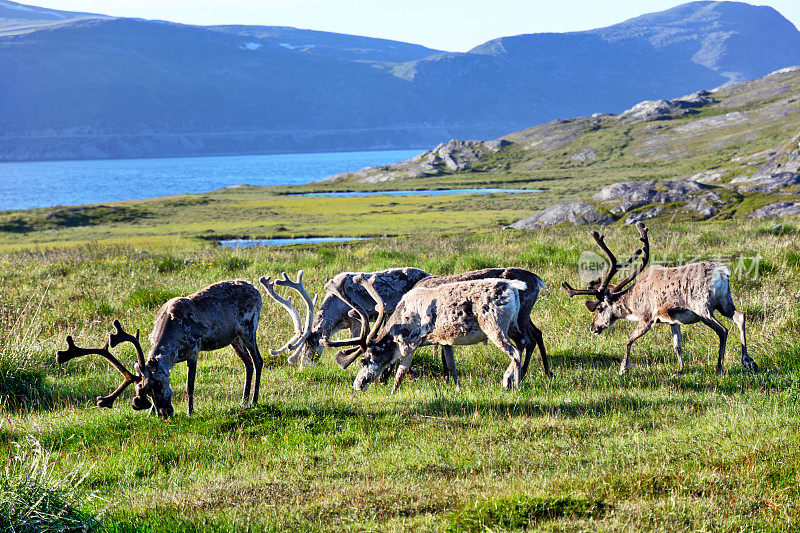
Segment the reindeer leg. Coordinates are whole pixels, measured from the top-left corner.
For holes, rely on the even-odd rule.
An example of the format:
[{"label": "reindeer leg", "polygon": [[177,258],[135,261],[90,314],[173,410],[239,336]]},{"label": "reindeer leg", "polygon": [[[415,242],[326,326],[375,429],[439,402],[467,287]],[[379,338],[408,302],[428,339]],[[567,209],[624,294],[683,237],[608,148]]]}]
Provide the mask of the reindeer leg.
[{"label": "reindeer leg", "polygon": [[246,405],[249,402],[250,396],[251,383],[253,375],[254,365],[250,355],[247,350],[242,338],[237,337],[231,344],[232,347],[237,355],[242,361],[245,367],[246,376],[245,377],[245,386],[241,402]]},{"label": "reindeer leg", "polygon": [[647,332],[652,327],[652,322],[650,321],[641,320],[634,331],[630,335],[628,338],[625,349],[625,354],[620,366],[619,375],[621,376],[627,373],[629,369],[629,360],[631,348],[633,343]]},{"label": "reindeer leg", "polygon": [[414,350],[409,350],[401,356],[400,363],[397,370],[392,391],[393,395],[398,389],[410,367],[413,358]]},{"label": "reindeer leg", "polygon": [[684,363],[682,357],[682,352],[681,335],[680,324],[676,323],[670,324],[672,335],[673,347],[677,356],[678,362],[678,371],[682,372],[684,368]]},{"label": "reindeer leg", "polygon": [[700,320],[714,331],[718,335],[720,343],[717,369],[717,373],[721,375],[724,371],[724,360],[727,336],[728,330],[715,318],[711,312],[706,316],[700,316]]},{"label": "reindeer leg", "polygon": [[260,354],[256,339],[255,327],[247,339],[243,339],[243,342],[248,352],[255,371],[253,390],[252,403],[253,405],[257,404],[259,394],[261,374],[263,366],[263,359]]},{"label": "reindeer leg", "polygon": [[742,356],[741,360],[744,367],[749,370],[756,372],[758,371],[758,365],[748,354],[746,340],[745,319],[745,315],[737,311],[733,313],[732,318],[738,329],[740,334],[740,340],[742,347]]},{"label": "reindeer leg", "polygon": [[451,376],[457,391],[460,391],[460,386],[458,382],[458,376],[453,354],[453,347],[449,345],[440,345],[441,355],[444,371],[445,379],[449,381]]},{"label": "reindeer leg", "polygon": [[521,362],[522,354],[512,342],[505,330],[500,327],[496,322],[489,322],[481,325],[484,332],[489,340],[503,352],[507,354],[511,360],[509,366],[504,374],[503,381],[503,387],[509,390],[512,386],[518,389],[520,384]]},{"label": "reindeer leg", "polygon": [[187,412],[188,416],[193,414],[193,403],[197,363],[197,359],[189,359],[187,362],[188,371],[187,376],[187,399],[188,403]]},{"label": "reindeer leg", "polygon": [[[532,329],[531,333],[536,344],[540,352],[544,374],[548,377],[553,377],[553,373],[550,369],[548,359],[544,345],[542,332],[532,323],[529,325]],[[525,367],[523,365],[523,376],[527,369],[527,363],[529,362],[530,356],[526,357]]]}]

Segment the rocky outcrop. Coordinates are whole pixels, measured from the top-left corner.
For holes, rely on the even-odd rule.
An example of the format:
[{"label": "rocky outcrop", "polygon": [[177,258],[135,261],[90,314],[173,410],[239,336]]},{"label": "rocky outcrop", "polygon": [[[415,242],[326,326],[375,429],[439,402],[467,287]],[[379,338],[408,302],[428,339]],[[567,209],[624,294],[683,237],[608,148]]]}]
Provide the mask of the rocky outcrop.
[{"label": "rocky outcrop", "polygon": [[615,183],[605,187],[591,198],[594,203],[580,201],[558,204],[517,222],[508,227],[518,229],[534,229],[569,222],[574,225],[591,224],[609,224],[626,215],[623,223],[630,224],[667,214],[681,212],[695,218],[705,219],[714,216],[726,202],[721,193],[723,189],[688,180],[674,181],[649,181]]},{"label": "rocky outcrop", "polygon": [[613,218],[601,212],[591,203],[584,201],[574,201],[557,204],[534,214],[507,227],[511,229],[536,229],[568,222],[575,226],[590,224],[591,225],[606,225],[613,222]]},{"label": "rocky outcrop", "polygon": [[740,192],[773,192],[780,189],[780,193],[788,193],[797,192],[794,187],[800,185],[800,134],[776,153],[751,176],[744,176],[733,179],[732,183],[741,184],[738,188]]},{"label": "rocky outcrop", "polygon": [[789,188],[800,184],[800,174],[789,172],[783,172],[755,179],[749,180],[746,185],[739,186],[738,190],[745,193],[752,192],[759,192],[766,193],[778,191],[780,189],[779,194],[790,194]]},{"label": "rocky outcrop", "polygon": [[800,215],[800,202],[776,202],[761,207],[755,210],[750,216],[750,218],[772,218],[790,215]]},{"label": "rocky outcrop", "polygon": [[710,95],[711,93],[707,91],[699,91],[680,98],[669,100],[665,100],[643,101],[621,114],[618,118],[624,122],[634,122],[660,120],[674,118],[694,111],[692,109],[716,102]]},{"label": "rocky outcrop", "polygon": [[721,196],[710,186],[692,181],[659,181],[649,180],[642,181],[618,183],[604,187],[600,192],[594,195],[592,199],[603,203],[612,214],[622,214],[650,204],[664,204],[678,202],[684,202],[695,206],[694,210],[700,211],[702,205],[713,205],[722,202]]},{"label": "rocky outcrop", "polygon": [[339,181],[354,181],[364,183],[376,183],[405,178],[423,178],[449,172],[466,171],[488,154],[498,152],[511,142],[501,139],[489,141],[461,140],[454,139],[446,143],[441,143],[433,149],[422,153],[409,160],[389,165],[368,167],[356,171],[338,174],[325,178],[319,182],[328,183]]}]

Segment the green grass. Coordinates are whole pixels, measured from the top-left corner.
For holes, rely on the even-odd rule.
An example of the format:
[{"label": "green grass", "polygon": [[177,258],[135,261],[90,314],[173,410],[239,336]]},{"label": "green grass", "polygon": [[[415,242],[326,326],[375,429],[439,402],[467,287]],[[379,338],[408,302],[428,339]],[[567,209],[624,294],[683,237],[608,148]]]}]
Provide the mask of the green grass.
[{"label": "green grass", "polygon": [[[0,449],[10,453],[30,435],[57,458],[60,471],[92,467],[83,485],[108,504],[99,517],[107,531],[350,530],[657,530],[782,531],[799,525],[800,417],[800,311],[795,300],[800,288],[797,254],[800,237],[796,231],[772,232],[772,224],[736,220],[717,223],[654,223],[651,227],[653,260],[762,254],[765,266],[757,279],[733,276],[732,285],[736,305],[748,314],[749,348],[763,370],[755,375],[742,371],[735,334],[729,340],[725,375],[715,375],[717,336],[701,325],[683,327],[686,370],[678,374],[667,327],[657,327],[635,344],[631,374],[621,379],[615,372],[630,325],[621,324],[599,338],[588,334],[589,316],[579,299],[567,299],[557,287],[561,280],[577,281],[576,264],[581,250],[593,249],[586,229],[558,228],[528,233],[486,229],[468,232],[432,233],[348,243],[237,250],[203,247],[150,247],[146,239],[129,244],[67,245],[45,251],[10,252],[0,256],[0,285],[3,291],[0,367],[24,369],[12,384],[0,383],[7,422],[0,426]],[[291,336],[291,324],[284,310],[266,298],[257,339],[266,361],[259,406],[239,406],[244,377],[241,364],[229,348],[200,355],[194,416],[185,416],[186,365],[177,365],[172,375],[177,416],[165,421],[131,410],[125,397],[110,411],[94,407],[94,398],[112,391],[121,378],[102,360],[88,358],[57,367],[52,360],[68,333],[82,346],[102,345],[115,317],[129,330],[149,331],[159,303],[222,279],[249,279],[304,268],[308,291],[320,293],[326,280],[342,270],[371,270],[409,264],[440,274],[499,265],[531,268],[548,283],[531,317],[543,331],[556,378],[545,379],[537,362],[519,391],[503,391],[499,383],[508,361],[490,344],[455,349],[463,392],[444,382],[439,360],[425,347],[414,358],[422,378],[406,383],[394,397],[381,385],[359,394],[352,390],[355,369],[340,371],[327,351],[317,367],[300,370],[266,352]],[[632,249],[636,241],[631,227],[606,228],[607,241],[614,250]],[[131,348],[119,348],[122,360],[133,361]],[[17,392],[28,382],[35,392]]]}]

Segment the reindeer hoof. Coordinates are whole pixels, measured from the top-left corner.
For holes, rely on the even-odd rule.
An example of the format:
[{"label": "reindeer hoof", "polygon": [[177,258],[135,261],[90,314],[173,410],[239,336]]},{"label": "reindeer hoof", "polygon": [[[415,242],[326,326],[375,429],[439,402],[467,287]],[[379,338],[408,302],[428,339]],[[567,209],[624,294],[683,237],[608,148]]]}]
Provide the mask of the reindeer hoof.
[{"label": "reindeer hoof", "polygon": [[96,402],[98,407],[111,408],[113,405],[113,399],[111,399],[104,397],[97,397]]},{"label": "reindeer hoof", "polygon": [[742,363],[745,368],[746,369],[753,372],[757,372],[758,370],[758,366],[756,362],[751,358],[748,355],[746,358],[742,358]]}]

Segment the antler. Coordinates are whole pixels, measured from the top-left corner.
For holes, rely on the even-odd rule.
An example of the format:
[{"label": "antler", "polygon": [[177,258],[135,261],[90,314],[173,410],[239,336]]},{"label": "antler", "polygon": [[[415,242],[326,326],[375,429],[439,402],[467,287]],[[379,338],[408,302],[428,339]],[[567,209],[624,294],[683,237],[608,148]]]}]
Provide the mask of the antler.
[{"label": "antler", "polygon": [[[68,347],[67,350],[56,351],[56,362],[62,364],[72,359],[86,355],[94,354],[102,356],[107,360],[123,375],[124,379],[123,383],[109,395],[102,397],[97,397],[97,406],[104,407],[110,408],[116,399],[130,384],[141,382],[142,376],[132,374],[123,364],[110,353],[109,346],[112,342],[111,337],[106,343],[104,347],[99,349],[95,348],[81,348],[76,346],[72,337],[68,335],[66,339]],[[118,326],[118,321],[114,321],[118,333],[122,330]]]},{"label": "antler", "polygon": [[589,295],[596,296],[602,294],[596,289],[591,288],[587,289],[574,289],[565,281],[560,284],[562,288],[569,297],[572,297],[578,295]]},{"label": "antler", "polygon": [[360,274],[353,278],[353,282],[362,286],[369,294],[375,302],[375,306],[378,316],[375,322],[365,340],[365,344],[369,344],[375,337],[382,327],[385,320],[385,305],[383,299],[374,287],[375,275],[368,279],[361,274]]},{"label": "antler", "polygon": [[365,313],[357,307],[353,308],[363,316],[361,335],[360,339],[361,343],[357,346],[350,348],[343,349],[336,353],[335,358],[338,365],[342,368],[346,368],[355,361],[358,357],[374,339],[382,327],[385,321],[385,305],[383,299],[374,287],[375,275],[368,280],[362,273],[353,278],[353,282],[363,287],[375,301],[375,305],[378,316],[369,333],[365,335],[367,322]]},{"label": "antler", "polygon": [[293,289],[299,293],[303,299],[305,304],[307,313],[306,318],[306,322],[301,334],[300,338],[290,341],[285,347],[289,349],[297,349],[307,339],[310,334],[311,330],[315,307],[317,302],[317,295],[312,299],[303,286],[302,278],[304,273],[303,270],[298,270],[296,282],[291,281],[286,272],[283,272],[283,280],[276,280],[275,284],[279,286],[288,287]]},{"label": "antler", "polygon": [[[352,299],[350,295],[344,287],[341,289],[333,283],[326,284],[326,290],[345,302],[359,317],[361,328],[359,336],[341,340],[330,340],[326,341],[326,345],[332,347],[346,347],[366,345],[367,336],[369,325],[369,320],[366,311]],[[344,350],[337,353],[337,356],[343,352],[348,351]]]},{"label": "antler", "polygon": [[268,294],[288,312],[291,318],[295,332],[294,336],[282,346],[276,350],[268,349],[272,355],[279,355],[288,349],[295,340],[301,336],[303,332],[300,317],[298,312],[291,302],[291,296],[285,299],[280,296],[275,290],[274,287],[278,280],[273,282],[270,277],[262,277],[259,280],[266,290]]},{"label": "antler", "polygon": [[137,355],[137,361],[139,372],[143,374],[146,372],[146,363],[143,351],[139,341],[140,332],[138,328],[136,331],[135,336],[124,331],[119,321],[115,319],[113,322],[115,332],[109,335],[109,343],[111,348],[113,348],[124,342],[130,342],[134,345]]},{"label": "antler", "polygon": [[636,250],[630,260],[621,266],[622,268],[626,268],[630,265],[642,254],[642,262],[639,267],[620,283],[611,287],[612,293],[618,293],[629,283],[635,279],[645,268],[649,261],[649,230],[641,221],[636,223],[636,227],[640,235],[640,240],[643,244],[642,248]]},{"label": "antler", "polygon": [[606,292],[613,277],[616,273],[632,264],[637,260],[639,256],[643,256],[642,264],[632,273],[620,283],[612,286],[610,292],[615,295],[626,285],[635,279],[645,268],[649,260],[649,243],[648,230],[641,221],[636,224],[643,246],[637,249],[629,260],[621,264],[618,263],[616,258],[604,241],[604,236],[595,231],[590,234],[609,260],[609,267],[602,280],[597,280],[591,283],[588,289],[574,289],[566,282],[562,282],[561,286],[568,296],[589,295],[600,297]]},{"label": "antler", "polygon": [[607,288],[614,275],[619,271],[620,267],[615,256],[614,255],[605,243],[604,238],[605,236],[600,234],[596,231],[592,231],[591,235],[603,252],[607,257],[609,261],[609,267],[600,285],[595,288],[598,294],[603,294]]}]

